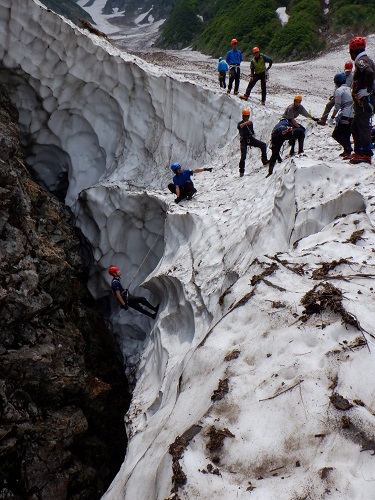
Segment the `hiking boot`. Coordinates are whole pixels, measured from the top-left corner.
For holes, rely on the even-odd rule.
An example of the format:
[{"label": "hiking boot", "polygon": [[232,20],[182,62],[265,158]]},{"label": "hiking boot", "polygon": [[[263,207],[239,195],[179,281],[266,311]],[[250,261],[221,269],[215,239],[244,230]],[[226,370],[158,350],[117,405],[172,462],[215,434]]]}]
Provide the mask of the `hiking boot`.
[{"label": "hiking boot", "polygon": [[234,95],[238,95],[238,91],[234,91]]},{"label": "hiking boot", "polygon": [[241,94],[240,99],[247,101],[248,100],[248,96],[245,94],[243,95],[242,96]]},{"label": "hiking boot", "polygon": [[244,172],[240,172],[239,175],[241,177],[245,176],[244,175]]},{"label": "hiking boot", "polygon": [[227,91],[227,94],[230,94],[231,90],[229,88]]},{"label": "hiking boot", "polygon": [[319,119],[316,123],[319,125],[325,126],[326,125],[326,121],[322,119]]},{"label": "hiking boot", "polygon": [[298,151],[298,155],[300,155],[304,154],[304,150],[303,149]]},{"label": "hiking boot", "polygon": [[357,154],[356,153],[352,155],[350,160],[350,164],[354,164],[365,163],[371,164],[371,158],[370,156]]},{"label": "hiking boot", "polygon": [[266,104],[265,101],[261,101],[261,105],[265,105]]},{"label": "hiking boot", "polygon": [[269,164],[269,160],[265,159],[266,160],[262,160],[262,162],[264,166]]},{"label": "hiking boot", "polygon": [[194,187],[193,190],[190,192],[189,193],[186,198],[187,200],[191,200],[194,195],[197,191]]},{"label": "hiking boot", "polygon": [[350,160],[352,158],[353,154],[351,153],[346,153],[342,155],[343,160]]},{"label": "hiking boot", "polygon": [[351,150],[347,150],[343,149],[345,150],[338,156],[343,158],[346,159],[347,159],[351,157],[352,153],[352,151]]},{"label": "hiking boot", "polygon": [[295,150],[292,148],[289,153],[289,156],[294,156],[295,154]]}]

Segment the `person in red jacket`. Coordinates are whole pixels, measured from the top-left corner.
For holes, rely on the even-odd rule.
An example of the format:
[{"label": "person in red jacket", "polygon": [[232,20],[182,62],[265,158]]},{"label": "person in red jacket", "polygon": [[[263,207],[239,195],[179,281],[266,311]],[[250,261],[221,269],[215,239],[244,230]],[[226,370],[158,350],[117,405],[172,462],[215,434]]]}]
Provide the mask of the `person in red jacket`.
[{"label": "person in red jacket", "polygon": [[366,39],[363,37],[354,37],[349,44],[349,50],[351,58],[354,62],[355,69],[353,79],[352,87],[353,107],[354,115],[351,128],[354,141],[354,153],[350,159],[350,163],[355,164],[363,162],[371,164],[371,158],[373,154],[372,149],[370,122],[374,111],[375,99],[373,93],[375,74],[375,65],[366,52]]}]

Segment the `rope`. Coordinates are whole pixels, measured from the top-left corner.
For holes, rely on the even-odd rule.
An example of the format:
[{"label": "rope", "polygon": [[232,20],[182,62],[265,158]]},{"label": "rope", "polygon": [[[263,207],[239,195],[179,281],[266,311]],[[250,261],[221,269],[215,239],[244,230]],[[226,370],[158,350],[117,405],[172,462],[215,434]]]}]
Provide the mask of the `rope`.
[{"label": "rope", "polygon": [[130,288],[130,286],[138,274],[143,265],[147,259],[149,255],[156,243],[159,238],[162,234],[161,232],[160,234],[158,234],[149,250],[146,255],[142,262],[138,268],[137,272],[135,274],[132,278],[127,287],[128,290]]}]

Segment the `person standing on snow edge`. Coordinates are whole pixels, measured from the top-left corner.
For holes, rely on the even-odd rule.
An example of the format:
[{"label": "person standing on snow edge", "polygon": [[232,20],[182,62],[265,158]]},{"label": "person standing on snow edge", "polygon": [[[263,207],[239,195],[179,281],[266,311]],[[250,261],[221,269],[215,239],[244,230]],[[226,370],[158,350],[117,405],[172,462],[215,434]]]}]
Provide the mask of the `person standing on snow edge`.
[{"label": "person standing on snow edge", "polygon": [[229,80],[227,93],[230,94],[232,87],[234,81],[234,95],[237,95],[239,87],[240,81],[240,67],[242,60],[242,55],[241,51],[237,49],[238,45],[238,41],[234,37],[231,42],[232,49],[227,53],[226,57],[226,61],[229,66]]},{"label": "person standing on snow edge", "polygon": [[239,164],[239,171],[240,177],[244,177],[245,166],[245,162],[247,154],[247,150],[249,146],[253,146],[261,149],[261,157],[263,165],[269,164],[268,163],[266,151],[266,143],[255,138],[255,134],[253,126],[253,123],[250,119],[250,109],[247,108],[242,110],[242,120],[238,123],[237,127],[240,135],[240,144],[241,156]]},{"label": "person standing on snow edge", "polygon": [[[155,319],[159,308],[159,304],[155,307],[147,301],[144,297],[140,297],[131,295],[127,289],[125,290],[122,286],[120,279],[122,273],[117,266],[112,266],[108,269],[108,273],[113,277],[111,284],[112,291],[120,303],[120,307],[126,310],[130,307],[145,315]],[[140,304],[154,311],[154,314],[144,309]]]},{"label": "person standing on snow edge", "polygon": [[222,57],[219,57],[219,61],[217,70],[218,72],[218,76],[221,89],[222,88],[226,89],[226,75],[228,70],[228,66],[226,62],[224,61]]},{"label": "person standing on snow edge", "polygon": [[176,195],[175,203],[178,203],[184,199],[191,199],[197,191],[194,186],[193,182],[191,180],[191,176],[197,173],[203,172],[205,171],[212,172],[213,168],[200,168],[193,170],[182,169],[181,165],[177,163],[173,163],[171,166],[171,169],[175,174],[173,178],[173,182],[168,185],[169,190]]},{"label": "person standing on snow edge", "polygon": [[[280,120],[285,120],[289,121],[294,128],[298,128],[302,130],[304,134],[299,134],[298,141],[299,146],[298,149],[298,154],[302,154],[303,150],[305,134],[305,128],[295,120],[300,115],[310,118],[316,122],[320,119],[312,116],[301,104],[302,100],[302,96],[298,93],[294,98],[293,104],[289,105],[284,112]],[[295,138],[293,137],[289,142],[291,146],[289,156],[293,156],[295,153]]]},{"label": "person standing on snow edge", "polygon": [[351,58],[354,62],[355,69],[354,73],[352,87],[353,107],[354,115],[351,128],[354,141],[354,153],[350,159],[350,164],[355,164],[363,162],[371,164],[371,158],[373,154],[372,149],[370,121],[374,111],[375,101],[375,97],[373,93],[374,88],[375,68],[374,62],[369,57],[366,52],[366,39],[363,37],[354,37],[349,44],[349,50]]},{"label": "person standing on snow edge", "polygon": [[[257,82],[260,80],[261,84],[261,91],[262,95],[261,100],[261,104],[265,106],[266,96],[266,84],[268,72],[273,64],[273,60],[269,57],[264,54],[260,54],[260,50],[258,47],[254,47],[252,51],[254,57],[250,64],[250,80],[245,93],[243,96],[240,96],[241,99],[246,100],[249,98],[251,91]],[[266,63],[268,63],[268,67],[266,69]]]}]

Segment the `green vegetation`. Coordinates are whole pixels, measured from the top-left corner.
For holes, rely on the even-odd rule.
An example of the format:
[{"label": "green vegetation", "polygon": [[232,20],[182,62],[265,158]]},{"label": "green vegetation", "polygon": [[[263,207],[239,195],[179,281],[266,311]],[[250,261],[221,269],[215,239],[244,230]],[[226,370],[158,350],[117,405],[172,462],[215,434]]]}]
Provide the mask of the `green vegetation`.
[{"label": "green vegetation", "polygon": [[172,14],[165,23],[163,29],[162,34],[159,40],[159,46],[164,47],[180,49],[190,44],[194,38],[201,30],[203,26],[203,22],[197,14],[197,0],[179,0]]},{"label": "green vegetation", "polygon": [[308,57],[316,53],[324,48],[324,38],[319,35],[319,29],[324,23],[324,15],[321,10],[321,4],[319,0],[293,0],[291,3],[290,18],[288,22],[280,29],[275,34],[270,43],[270,49],[272,53],[282,59],[295,58],[293,59]]},{"label": "green vegetation", "polygon": [[83,9],[77,5],[76,0],[40,0],[46,7],[63,16],[72,21],[73,23],[78,24],[78,18],[82,18],[87,20],[93,24],[94,22],[89,14]]},{"label": "green vegetation", "polygon": [[375,24],[375,0],[337,0],[333,2],[332,11],[332,15],[331,28],[338,31],[344,31],[350,28],[352,32],[356,31],[362,35],[373,32]]}]

